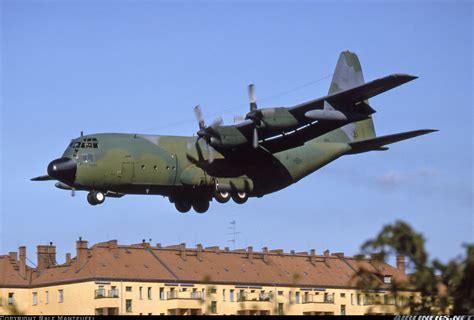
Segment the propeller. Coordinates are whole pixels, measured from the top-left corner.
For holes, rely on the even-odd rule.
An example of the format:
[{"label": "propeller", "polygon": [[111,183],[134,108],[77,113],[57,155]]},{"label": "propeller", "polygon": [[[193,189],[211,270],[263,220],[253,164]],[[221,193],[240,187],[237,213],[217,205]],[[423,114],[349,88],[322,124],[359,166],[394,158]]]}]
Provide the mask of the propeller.
[{"label": "propeller", "polygon": [[261,113],[257,111],[257,106],[255,92],[254,84],[249,84],[248,89],[248,93],[250,105],[250,111],[247,115],[246,118],[252,120],[254,124],[252,143],[253,148],[257,148],[258,146],[258,138],[257,125],[258,125],[260,121]]},{"label": "propeller", "polygon": [[214,159],[214,155],[211,149],[212,148],[210,144],[212,138],[216,133],[216,129],[223,124],[223,120],[221,116],[217,118],[208,126],[205,125],[205,121],[199,104],[194,108],[194,112],[199,125],[199,130],[197,133],[198,139],[197,137],[196,144],[202,138],[205,142],[206,148],[208,155],[208,163],[212,163]]}]

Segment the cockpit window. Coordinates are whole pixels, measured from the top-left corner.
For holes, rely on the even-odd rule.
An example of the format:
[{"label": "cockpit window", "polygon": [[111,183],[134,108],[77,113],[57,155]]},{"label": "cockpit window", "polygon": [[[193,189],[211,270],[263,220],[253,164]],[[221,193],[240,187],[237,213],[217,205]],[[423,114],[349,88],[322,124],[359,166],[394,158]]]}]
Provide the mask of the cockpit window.
[{"label": "cockpit window", "polygon": [[71,143],[69,146],[70,148],[79,149],[77,148],[88,149],[97,149],[99,146],[98,140],[95,138],[83,138],[82,141],[72,142]]}]

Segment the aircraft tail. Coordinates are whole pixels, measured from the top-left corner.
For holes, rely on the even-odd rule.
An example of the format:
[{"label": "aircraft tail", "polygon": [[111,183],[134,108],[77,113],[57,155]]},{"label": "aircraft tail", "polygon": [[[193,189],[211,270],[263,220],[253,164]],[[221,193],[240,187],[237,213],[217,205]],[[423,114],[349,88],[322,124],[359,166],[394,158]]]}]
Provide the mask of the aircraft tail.
[{"label": "aircraft tail", "polygon": [[[340,55],[336,66],[328,93],[329,95],[356,87],[365,83],[360,62],[358,57],[355,53],[348,51],[343,51]],[[350,141],[357,141],[369,139],[376,137],[375,129],[372,117],[371,116],[367,119],[345,125],[341,129]],[[360,106],[363,107],[370,106],[367,98],[364,102],[365,106]],[[332,108],[331,105],[326,102],[324,108]]]}]

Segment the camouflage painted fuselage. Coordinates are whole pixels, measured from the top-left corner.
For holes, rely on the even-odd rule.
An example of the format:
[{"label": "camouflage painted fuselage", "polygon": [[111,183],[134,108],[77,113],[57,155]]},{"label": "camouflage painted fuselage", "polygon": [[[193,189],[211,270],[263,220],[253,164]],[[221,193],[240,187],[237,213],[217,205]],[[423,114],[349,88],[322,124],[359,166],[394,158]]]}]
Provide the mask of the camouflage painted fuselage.
[{"label": "camouflage painted fuselage", "polygon": [[[196,137],[125,134],[97,134],[84,136],[73,140],[62,156],[76,160],[77,169],[74,187],[79,190],[99,190],[121,194],[153,194],[167,196],[173,199],[180,198],[202,198],[211,199],[215,190],[215,183],[229,183],[248,192],[249,196],[261,196],[282,189],[306,176],[328,163],[336,159],[351,149],[348,143],[325,142],[335,135],[340,136],[341,133],[331,133],[310,141],[299,147],[274,154],[263,151],[255,151],[255,156],[250,158],[232,157],[229,160],[214,150],[214,162],[208,163],[203,141],[196,142]],[[80,144],[87,145],[87,139],[97,138],[97,148],[81,148]]]}]

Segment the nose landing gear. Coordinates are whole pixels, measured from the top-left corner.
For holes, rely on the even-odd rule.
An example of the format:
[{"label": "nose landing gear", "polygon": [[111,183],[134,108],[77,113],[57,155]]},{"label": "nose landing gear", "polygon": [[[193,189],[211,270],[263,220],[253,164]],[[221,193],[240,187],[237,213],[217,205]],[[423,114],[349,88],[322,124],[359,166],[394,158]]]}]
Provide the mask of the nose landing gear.
[{"label": "nose landing gear", "polygon": [[93,190],[89,192],[87,196],[87,200],[89,204],[94,205],[102,204],[105,200],[105,194],[102,192]]}]

